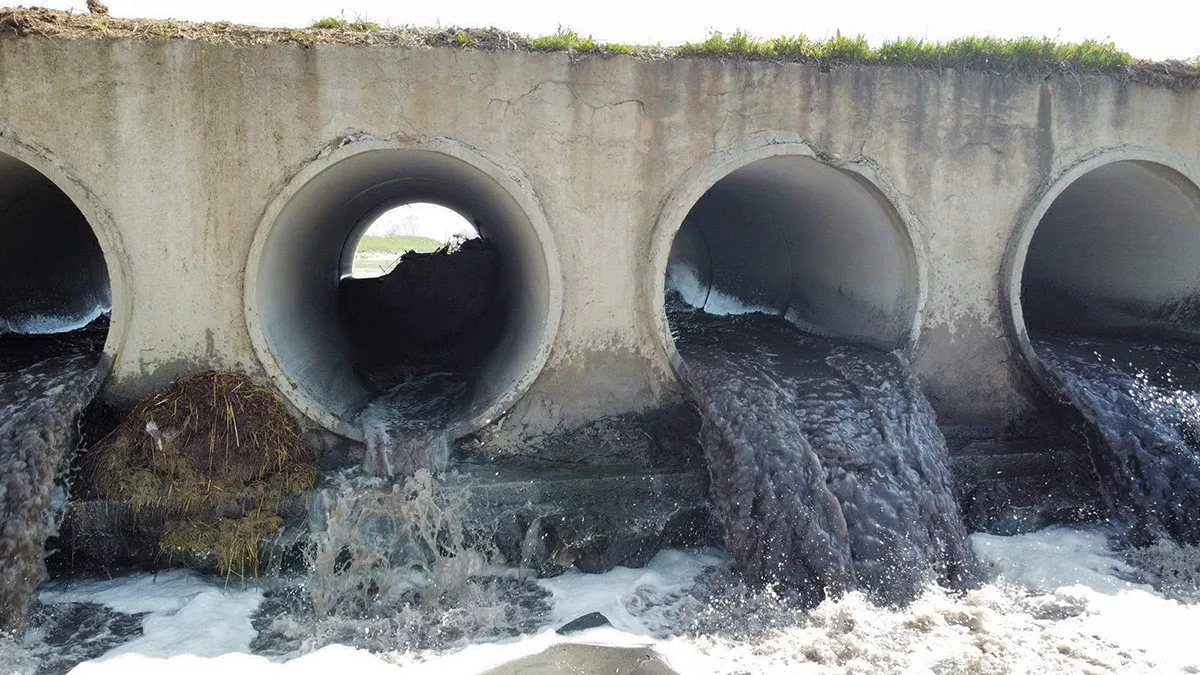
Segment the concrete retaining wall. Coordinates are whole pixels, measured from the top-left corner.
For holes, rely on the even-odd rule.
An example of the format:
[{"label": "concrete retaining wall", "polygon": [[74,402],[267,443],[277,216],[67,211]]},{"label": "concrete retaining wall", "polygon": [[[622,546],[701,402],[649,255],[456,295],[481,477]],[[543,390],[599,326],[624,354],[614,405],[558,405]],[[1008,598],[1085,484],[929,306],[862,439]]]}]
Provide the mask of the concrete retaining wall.
[{"label": "concrete retaining wall", "polygon": [[876,189],[907,232],[917,286],[910,337],[904,341],[943,421],[1002,424],[1030,416],[1039,394],[1012,339],[1012,294],[1029,238],[1044,201],[1077,166],[1129,158],[1165,164],[1194,184],[1200,177],[1200,93],[1126,84],[1100,76],[1007,77],[875,67],[819,68],[807,65],[513,53],[320,45],[223,46],[193,41],[66,40],[0,39],[0,151],[30,163],[66,192],[96,230],[112,279],[114,314],[107,350],[115,359],[107,394],[117,402],[129,402],[186,373],[210,367],[244,370],[286,388],[293,374],[265,367],[246,319],[247,270],[287,196],[313,164],[358,142],[416,149],[452,144],[501,174],[530,221],[546,223],[545,315],[521,348],[531,354],[527,372],[503,365],[513,385],[495,399],[512,405],[504,426],[515,432],[543,432],[608,414],[645,409],[677,396],[660,307],[663,276],[673,235],[696,200],[723,175],[782,145],[846,170]]}]

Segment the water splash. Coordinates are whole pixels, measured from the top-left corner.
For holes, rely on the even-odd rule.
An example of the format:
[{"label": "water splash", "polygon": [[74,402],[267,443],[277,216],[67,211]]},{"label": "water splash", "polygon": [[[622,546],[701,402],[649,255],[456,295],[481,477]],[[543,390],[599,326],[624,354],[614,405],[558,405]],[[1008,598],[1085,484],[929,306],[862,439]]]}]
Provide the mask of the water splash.
[{"label": "water splash", "polygon": [[[654,654],[677,673],[991,673],[1034,672],[1146,673],[1200,671],[1200,654],[1192,640],[1200,605],[1167,597],[1153,582],[1160,562],[1144,566],[1127,559],[1128,553],[1114,549],[1112,531],[1099,527],[1072,527],[1008,537],[975,534],[970,541],[988,568],[988,583],[960,593],[930,584],[905,607],[879,605],[860,592],[851,592],[806,610],[788,588],[750,583],[732,569],[732,562],[715,551],[663,551],[643,570],[621,568],[599,575],[572,573],[536,584],[550,591],[548,619],[518,637],[477,635],[422,649],[383,621],[319,625],[326,633],[305,633],[312,625],[294,621],[296,644],[308,640],[307,647],[285,653],[260,650],[265,631],[250,647],[258,655],[230,653],[210,661],[191,656],[166,657],[175,651],[112,654],[79,670],[94,675],[140,672],[274,673],[304,675],[343,670],[405,673],[479,673],[553,647],[559,665],[594,666],[594,652],[581,645],[619,645]],[[91,599],[127,609],[146,609],[145,597],[157,597],[155,610],[211,617],[202,624],[226,623],[258,595],[254,589],[221,589],[219,580],[208,581],[208,588],[183,586],[160,574],[160,583],[140,576],[75,587],[72,600]],[[35,643],[26,652],[0,641],[0,671],[32,674],[49,650]],[[552,631],[564,618],[600,611],[614,624],[572,637]],[[180,622],[144,622],[146,643],[168,648],[188,631]],[[1193,575],[1200,571],[1200,555],[1175,547],[1168,566]],[[271,607],[269,592],[259,610],[284,624],[292,616]],[[423,616],[429,631],[442,630],[443,615],[431,611]],[[216,597],[221,603],[195,602]]]},{"label": "water splash", "polygon": [[410,377],[394,385],[389,392],[371,401],[359,416],[359,422],[363,430],[366,449],[363,467],[370,474],[380,476],[411,476],[422,470],[436,473],[446,469],[450,455],[452,441],[466,431],[453,424],[455,417],[467,406],[468,384],[459,374],[440,372]]},{"label": "water splash", "polygon": [[465,492],[447,493],[427,470],[421,470],[401,483],[391,483],[379,478],[340,474],[315,503],[323,513],[308,550],[307,573],[298,578],[283,578],[270,583],[254,649],[262,653],[295,657],[334,643],[376,650],[445,650],[530,632],[544,624],[548,593],[518,571],[491,567],[490,536],[471,528],[463,519],[468,507]]}]

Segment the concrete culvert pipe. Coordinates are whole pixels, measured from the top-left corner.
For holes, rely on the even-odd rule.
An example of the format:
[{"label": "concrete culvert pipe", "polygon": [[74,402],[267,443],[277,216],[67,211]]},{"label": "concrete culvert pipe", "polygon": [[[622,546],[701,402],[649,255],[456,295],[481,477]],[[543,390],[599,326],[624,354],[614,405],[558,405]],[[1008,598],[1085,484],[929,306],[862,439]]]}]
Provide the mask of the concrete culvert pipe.
[{"label": "concrete culvert pipe", "polygon": [[1046,330],[1085,334],[1144,331],[1200,336],[1200,190],[1183,175],[1162,165],[1140,160],[1113,161],[1088,171],[1045,198],[1027,243],[1027,249],[1013,274],[1020,284],[1019,301],[1011,303],[1020,338],[1027,350],[1027,331]]},{"label": "concrete culvert pipe", "polygon": [[679,291],[685,302],[715,315],[756,311],[778,315],[804,329],[826,336],[841,337],[889,349],[908,347],[918,304],[918,278],[915,254],[905,226],[887,200],[867,179],[807,156],[767,157],[736,169],[713,184],[687,213],[672,243],[666,271],[666,292]]},{"label": "concrete culvert pipe", "polygon": [[[363,287],[349,293],[343,280],[351,275],[355,246],[366,229],[381,212],[405,204],[435,204],[453,210],[470,222],[486,244],[490,268],[498,270],[483,319],[462,327],[464,309],[456,304],[478,279],[431,288],[412,288],[413,294],[445,293],[445,311],[422,318],[420,334],[438,335],[451,359],[474,359],[469,368],[469,404],[455,428],[480,427],[496,417],[528,387],[544,363],[556,326],[561,294],[544,219],[531,192],[512,174],[457,143],[443,142],[435,147],[403,148],[362,141],[341,148],[303,171],[269,210],[257,236],[248,267],[246,294],[247,321],[260,358],[279,388],[303,413],[335,433],[361,440],[357,417],[367,403],[383,393],[364,362],[391,348],[401,360],[416,339],[411,318],[389,323],[389,316],[370,316],[370,312],[387,312],[392,305],[363,301]],[[401,326],[401,331],[389,345],[369,338],[375,325]],[[409,262],[400,262],[392,276],[393,289],[404,295],[410,277],[398,273]],[[471,265],[456,265],[454,273],[472,274]],[[428,310],[430,297],[414,302]],[[456,324],[440,331],[438,321]]]},{"label": "concrete culvert pipe", "polygon": [[83,327],[107,312],[111,306],[110,282],[104,255],[96,235],[82,213],[67,195],[48,178],[29,165],[9,155],[0,153],[0,333],[29,335],[62,333]]},{"label": "concrete culvert pipe", "polygon": [[1135,547],[1170,538],[1182,544],[1200,544],[1200,482],[1196,468],[1197,433],[1196,408],[1200,388],[1200,214],[1200,190],[1188,176],[1141,153],[1121,150],[1081,163],[1048,189],[1010,248],[1008,291],[1013,334],[1031,372],[1062,411],[1071,411],[1065,419],[1088,437],[1087,458],[1113,526]]}]

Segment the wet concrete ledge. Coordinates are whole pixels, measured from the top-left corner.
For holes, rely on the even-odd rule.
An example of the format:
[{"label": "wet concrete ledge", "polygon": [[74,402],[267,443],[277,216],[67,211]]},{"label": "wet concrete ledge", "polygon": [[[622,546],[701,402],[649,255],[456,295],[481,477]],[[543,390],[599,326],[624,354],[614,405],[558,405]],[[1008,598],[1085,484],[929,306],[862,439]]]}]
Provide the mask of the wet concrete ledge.
[{"label": "wet concrete ledge", "polygon": [[957,496],[964,522],[969,530],[1004,535],[1026,533],[1052,525],[1097,520],[1107,515],[1084,438],[1068,423],[1017,432],[988,425],[961,425],[944,427]]},{"label": "wet concrete ledge", "polygon": [[[560,468],[520,460],[462,467],[441,477],[439,487],[447,501],[454,501],[465,491],[464,525],[471,531],[489,533],[493,547],[507,563],[531,568],[541,576],[554,576],[573,566],[588,572],[602,572],[619,565],[641,567],[661,548],[717,544],[720,538],[708,510],[708,473],[703,469],[655,469],[610,467]],[[69,503],[53,566],[58,573],[108,572],[135,567],[192,567],[204,570],[215,570],[216,555],[167,555],[157,545],[164,518],[131,510],[127,504],[88,500]],[[348,483],[359,503],[392,494],[395,483],[348,472],[328,476],[308,500],[298,500],[288,511],[289,526],[278,540],[263,541],[263,559],[284,556],[310,532],[323,530],[325,509]],[[385,514],[362,519],[365,538],[392,542],[397,525]]]},{"label": "wet concrete ledge", "polygon": [[[579,465],[514,458],[478,464],[462,464],[438,479],[440,488],[451,502],[465,492],[464,524],[473,531],[489,533],[490,543],[507,564],[526,566],[541,576],[554,576],[573,566],[587,572],[602,572],[618,565],[641,567],[661,548],[720,544],[720,532],[710,512],[707,469],[702,466],[666,468]],[[997,429],[952,427],[947,434],[959,502],[969,530],[1006,534],[1025,532],[1056,524],[1103,518],[1104,511],[1082,440],[1070,432],[1005,438]],[[215,570],[215,556],[164,555],[156,548],[163,519],[131,512],[125,504],[75,500],[68,507],[53,568],[60,573],[100,568],[109,571],[131,567],[190,567]],[[283,540],[262,542],[264,560],[285,553],[284,541],[294,546],[310,531],[322,530],[324,508],[337,494],[349,480],[357,499],[392,493],[394,483],[349,472],[329,473],[310,500],[299,500],[289,511],[289,528]],[[383,517],[363,521],[369,538],[394,538],[395,524]]]}]

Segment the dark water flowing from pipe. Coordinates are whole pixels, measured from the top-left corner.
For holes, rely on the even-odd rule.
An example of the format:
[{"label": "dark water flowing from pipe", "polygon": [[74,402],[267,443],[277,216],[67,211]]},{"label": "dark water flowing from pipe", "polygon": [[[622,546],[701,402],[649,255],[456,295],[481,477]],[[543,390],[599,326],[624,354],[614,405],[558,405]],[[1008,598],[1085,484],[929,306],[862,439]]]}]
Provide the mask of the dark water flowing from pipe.
[{"label": "dark water flowing from pipe", "polygon": [[107,323],[103,320],[81,330],[57,336],[0,336],[0,632],[23,629],[26,607],[43,575],[43,548],[56,526],[55,520],[66,499],[64,475],[78,440],[76,420],[98,391],[102,377],[98,365]]},{"label": "dark water flowing from pipe", "polygon": [[713,495],[725,529],[728,548],[740,567],[753,578],[788,585],[813,603],[846,590],[860,589],[879,602],[902,602],[912,599],[932,580],[955,588],[977,582],[979,570],[953,495],[945,442],[916,378],[898,355],[866,346],[807,334],[778,317],[756,314],[713,316],[673,301],[669,303],[682,380],[704,416],[702,438],[713,482]]},{"label": "dark water flowing from pipe", "polygon": [[1092,438],[1089,444],[1093,462],[1111,511],[1130,528],[1135,543],[1148,544],[1166,535],[1184,544],[1200,544],[1200,345],[1175,339],[1122,337],[1084,337],[1045,333],[1031,335],[1032,346],[1056,390],[1083,415]]}]

